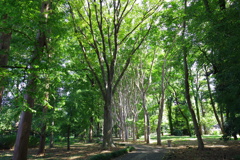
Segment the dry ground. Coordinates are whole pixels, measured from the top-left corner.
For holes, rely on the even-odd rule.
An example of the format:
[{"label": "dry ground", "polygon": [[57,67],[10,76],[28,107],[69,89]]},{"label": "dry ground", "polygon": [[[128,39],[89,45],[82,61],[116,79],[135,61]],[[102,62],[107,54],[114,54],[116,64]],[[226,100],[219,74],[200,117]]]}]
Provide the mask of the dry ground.
[{"label": "dry ground", "polygon": [[[104,151],[100,149],[100,145],[98,144],[92,144],[94,143],[88,144],[80,143],[76,143],[73,145],[71,145],[71,147],[70,151],[67,151],[66,147],[61,147],[47,148],[46,151],[45,155],[39,156],[36,155],[37,151],[37,148],[35,148],[29,149],[29,156],[28,160],[36,160],[34,159],[41,160],[84,160],[88,158],[93,155],[103,153],[110,152],[116,150],[118,150],[124,148],[124,146],[117,146],[117,147],[110,150],[104,150]],[[0,150],[0,160],[10,160],[12,156],[13,152],[13,150]]]},{"label": "dry ground", "polygon": [[235,141],[233,140],[226,142],[220,140],[214,139],[216,140],[214,140],[208,139],[204,140],[205,148],[202,152],[197,149],[197,144],[196,140],[190,141],[177,141],[173,142],[173,147],[169,147],[169,152],[165,158],[165,159],[170,160],[240,160],[240,141]]},{"label": "dry ground", "polygon": [[[172,147],[168,147],[165,140],[162,147],[167,150],[164,160],[240,160],[240,141],[235,141],[233,140],[226,142],[216,139],[205,139],[204,142],[206,150],[201,151],[197,150],[197,143],[195,138],[191,140],[181,141],[176,140],[172,142]],[[29,149],[29,160],[36,160],[34,159],[41,160],[84,160],[88,158],[93,155],[101,153],[110,152],[114,150],[118,150],[126,146],[118,146],[113,149],[108,151],[104,151],[100,150],[99,144],[92,144],[76,143],[73,145],[71,145],[71,150],[67,152],[66,146],[58,146],[54,148],[47,148],[45,156],[36,156],[37,148]],[[0,160],[10,160],[12,157],[13,150],[0,150]],[[142,144],[141,141],[137,143]]]}]

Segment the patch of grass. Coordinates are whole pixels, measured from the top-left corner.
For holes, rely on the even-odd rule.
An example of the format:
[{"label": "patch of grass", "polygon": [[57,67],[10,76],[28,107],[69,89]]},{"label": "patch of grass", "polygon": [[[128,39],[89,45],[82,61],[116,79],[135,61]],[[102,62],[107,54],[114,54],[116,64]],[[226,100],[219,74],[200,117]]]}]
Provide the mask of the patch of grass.
[{"label": "patch of grass", "polygon": [[[171,140],[175,141],[175,140],[179,141],[194,140],[196,139],[196,136],[188,137],[190,136],[163,136],[160,138],[164,141],[165,140]],[[204,139],[217,139],[221,138],[221,135],[205,135],[201,137]],[[154,136],[150,138],[153,140],[156,140],[157,138],[158,137]]]}]

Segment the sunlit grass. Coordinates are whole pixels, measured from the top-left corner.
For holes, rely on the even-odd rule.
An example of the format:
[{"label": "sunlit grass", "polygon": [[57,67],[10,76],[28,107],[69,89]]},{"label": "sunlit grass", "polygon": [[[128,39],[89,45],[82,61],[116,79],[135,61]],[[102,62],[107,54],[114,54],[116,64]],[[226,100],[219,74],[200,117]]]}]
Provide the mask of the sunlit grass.
[{"label": "sunlit grass", "polygon": [[[191,137],[189,136],[177,136],[163,135],[165,136],[161,136],[161,141],[163,144],[167,144],[167,141],[170,140],[176,144],[183,144],[187,143],[186,144],[191,141],[196,141],[197,144],[197,137],[195,135]],[[203,135],[202,138],[205,142],[210,142],[219,141],[219,140],[221,137],[221,135]],[[157,142],[157,136],[155,135],[151,135],[150,143],[152,144],[156,144]],[[139,140],[143,141],[144,139],[144,137],[140,137],[142,138]]]}]

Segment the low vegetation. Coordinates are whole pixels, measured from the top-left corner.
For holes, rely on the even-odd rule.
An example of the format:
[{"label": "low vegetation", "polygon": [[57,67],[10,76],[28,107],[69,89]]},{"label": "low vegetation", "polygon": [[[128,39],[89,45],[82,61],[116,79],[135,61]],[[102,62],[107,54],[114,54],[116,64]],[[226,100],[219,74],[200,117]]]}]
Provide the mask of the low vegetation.
[{"label": "low vegetation", "polygon": [[[162,141],[163,147],[169,151],[165,156],[165,160],[174,160],[178,159],[185,160],[212,160],[216,159],[233,160],[240,160],[240,155],[239,150],[240,144],[238,140],[232,140],[226,141],[220,140],[221,136],[203,136],[204,143],[206,148],[202,151],[197,150],[197,142],[196,137],[182,136],[163,136]],[[76,139],[71,139],[71,148],[68,152],[67,147],[67,143],[64,141],[58,141],[52,149],[46,146],[46,150],[45,155],[37,156],[37,148],[29,148],[28,160],[45,160],[52,159],[65,160],[69,159],[82,160],[105,160],[114,158],[122,155],[132,151],[135,148],[122,145],[116,144],[116,147],[109,150],[101,150],[100,148],[101,144],[97,143],[84,143],[76,142]],[[13,153],[13,149],[6,149],[4,150],[0,150],[0,160],[8,160],[12,158]],[[155,136],[152,136],[151,141],[151,145],[156,145],[156,140]],[[167,147],[167,140],[172,140],[172,147]],[[135,143],[140,145],[146,143],[140,140]],[[130,144],[132,143],[128,142]]]}]

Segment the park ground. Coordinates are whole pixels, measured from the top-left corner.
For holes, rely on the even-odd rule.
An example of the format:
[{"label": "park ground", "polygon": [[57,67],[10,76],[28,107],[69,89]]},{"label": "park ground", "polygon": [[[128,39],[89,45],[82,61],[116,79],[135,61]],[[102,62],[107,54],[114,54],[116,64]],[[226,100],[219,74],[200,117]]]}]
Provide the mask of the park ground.
[{"label": "park ground", "polygon": [[[201,151],[197,150],[197,143],[196,138],[192,137],[182,136],[164,136],[162,142],[163,145],[161,147],[164,151],[164,160],[240,160],[240,140],[230,140],[226,142],[219,140],[220,136],[203,136],[205,146],[205,150]],[[54,148],[50,148],[46,147],[46,155],[36,156],[37,148],[33,148],[29,149],[29,155],[28,159],[31,160],[65,160],[85,160],[94,155],[103,153],[110,152],[124,148],[126,146],[120,145],[116,145],[116,148],[106,151],[105,149],[104,151],[100,149],[100,144],[94,143],[82,143],[73,141],[71,145],[71,150],[69,151],[67,150],[66,143],[64,142],[56,144]],[[0,160],[7,160],[11,159],[14,150],[0,150]],[[124,144],[129,145],[146,145],[141,140],[134,144],[130,141]],[[156,138],[152,136],[150,147],[156,147]],[[167,140],[172,140],[172,147],[167,147]],[[124,142],[116,141],[118,143],[122,143]]]}]

